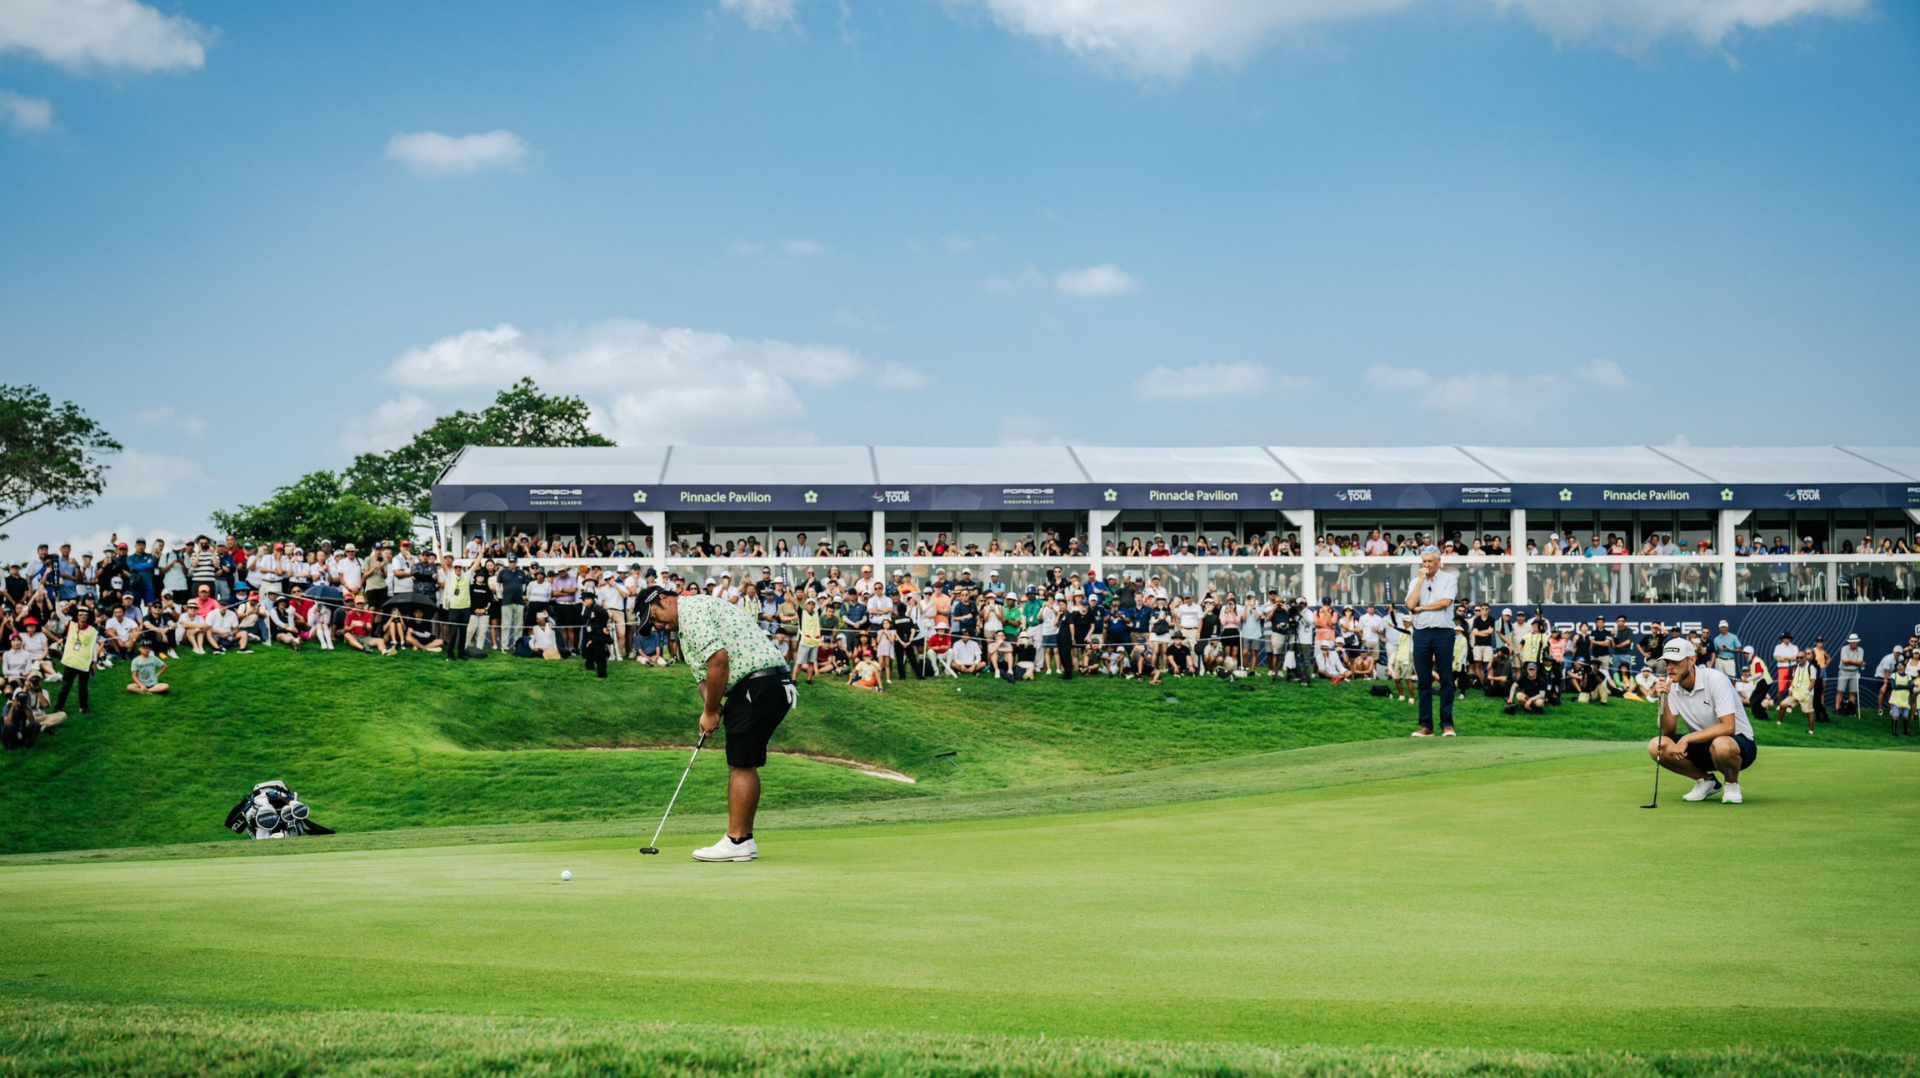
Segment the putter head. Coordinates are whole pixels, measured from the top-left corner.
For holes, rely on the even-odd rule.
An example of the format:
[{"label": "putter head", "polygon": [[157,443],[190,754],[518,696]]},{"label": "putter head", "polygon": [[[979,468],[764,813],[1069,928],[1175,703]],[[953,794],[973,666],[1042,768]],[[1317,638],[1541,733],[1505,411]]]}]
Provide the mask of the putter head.
[{"label": "putter head", "polygon": [[651,846],[639,849],[639,853],[646,855],[656,855],[660,852],[658,848]]},{"label": "putter head", "polygon": [[1657,808],[1657,802],[1651,803],[1640,806],[1639,807],[1643,809],[1653,809]]}]

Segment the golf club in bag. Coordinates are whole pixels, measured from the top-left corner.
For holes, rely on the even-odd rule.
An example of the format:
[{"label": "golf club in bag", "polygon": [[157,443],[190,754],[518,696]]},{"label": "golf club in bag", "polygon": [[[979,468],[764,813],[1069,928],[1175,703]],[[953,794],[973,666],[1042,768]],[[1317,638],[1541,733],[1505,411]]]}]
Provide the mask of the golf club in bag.
[{"label": "golf club in bag", "polygon": [[270,780],[256,785],[250,794],[231,810],[226,819],[226,826],[238,834],[258,840],[275,839],[303,835],[329,835],[335,832],[310,820],[307,805],[280,780]]},{"label": "golf club in bag", "polygon": [[641,854],[656,855],[660,852],[657,846],[657,840],[663,829],[674,803],[690,772],[692,766],[703,746],[708,734],[703,732],[699,738],[680,781],[671,797],[653,838],[647,846],[640,849]]}]

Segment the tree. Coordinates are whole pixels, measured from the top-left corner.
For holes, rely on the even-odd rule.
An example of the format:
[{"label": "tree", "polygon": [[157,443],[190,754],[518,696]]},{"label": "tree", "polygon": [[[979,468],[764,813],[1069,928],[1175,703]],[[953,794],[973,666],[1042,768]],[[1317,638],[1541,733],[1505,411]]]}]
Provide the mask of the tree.
[{"label": "tree", "polygon": [[85,507],[104,491],[106,467],[99,455],[119,451],[123,447],[69,400],[55,408],[47,395],[34,387],[0,385],[0,527],[41,508],[76,509]]},{"label": "tree", "polygon": [[339,546],[351,541],[366,551],[375,540],[397,542],[412,535],[412,514],[404,508],[377,505],[346,489],[340,476],[325,470],[307,474],[293,484],[276,489],[271,497],[259,505],[242,506],[232,511],[214,511],[211,518],[219,530],[243,540],[259,542],[290,541],[310,550],[325,538]]},{"label": "tree", "polygon": [[614,442],[588,429],[589,408],[580,397],[542,395],[531,378],[525,378],[497,394],[495,402],[477,414],[462,409],[441,417],[406,445],[385,454],[360,454],[343,475],[348,490],[376,504],[399,507],[424,518],[430,511],[430,486],[465,446],[612,446]]}]

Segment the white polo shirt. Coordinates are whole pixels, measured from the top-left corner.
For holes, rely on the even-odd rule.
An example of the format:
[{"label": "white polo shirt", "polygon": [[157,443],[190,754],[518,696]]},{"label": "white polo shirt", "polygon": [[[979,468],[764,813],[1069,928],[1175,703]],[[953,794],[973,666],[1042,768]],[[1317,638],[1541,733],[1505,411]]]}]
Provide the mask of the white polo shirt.
[{"label": "white polo shirt", "polygon": [[1749,718],[1729,678],[1718,670],[1707,666],[1695,665],[1694,688],[1690,691],[1682,688],[1677,681],[1671,682],[1667,697],[1667,707],[1692,733],[1718,724],[1721,716],[1731,714],[1734,718],[1735,732],[1752,739],[1753,732]]},{"label": "white polo shirt", "polygon": [[1452,607],[1457,600],[1458,574],[1442,568],[1428,581],[1417,569],[1415,579],[1420,582],[1419,604],[1423,606],[1444,599],[1448,601],[1448,607],[1435,610],[1423,610],[1414,616],[1413,629],[1451,629],[1455,626]]}]

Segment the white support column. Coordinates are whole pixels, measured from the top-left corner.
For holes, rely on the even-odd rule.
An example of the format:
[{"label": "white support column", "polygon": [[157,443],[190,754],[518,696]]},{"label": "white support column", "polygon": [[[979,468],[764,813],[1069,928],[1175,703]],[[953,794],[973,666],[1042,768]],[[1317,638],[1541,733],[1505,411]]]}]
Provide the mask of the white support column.
[{"label": "white support column", "polygon": [[436,522],[436,556],[443,553],[461,554],[464,546],[463,538],[460,534],[459,527],[466,515],[465,511],[457,512],[435,512],[433,516]]},{"label": "white support column", "polygon": [[1509,552],[1514,557],[1512,602],[1517,608],[1531,604],[1528,561],[1526,555],[1527,513],[1525,509],[1517,508],[1510,511],[1510,523]]},{"label": "white support column", "polygon": [[666,551],[666,515],[665,511],[645,510],[634,510],[634,515],[650,532],[651,563],[658,577],[664,575]]},{"label": "white support column", "polygon": [[884,510],[873,510],[871,514],[870,539],[873,576],[876,586],[884,588],[889,580],[884,557],[884,544],[886,536],[886,514]]},{"label": "white support column", "polygon": [[1751,510],[1720,510],[1715,555],[1721,566],[1721,576],[1719,601],[1724,604],[1733,605],[1737,600],[1737,583],[1734,539],[1738,526],[1750,514]]},{"label": "white support column", "polygon": [[1089,552],[1093,568],[1101,580],[1105,579],[1103,546],[1104,548],[1104,529],[1117,518],[1119,511],[1108,509],[1094,509],[1089,511]]},{"label": "white support column", "polygon": [[1318,538],[1315,532],[1315,510],[1282,510],[1282,514],[1297,528],[1301,537],[1301,548],[1304,561],[1302,569],[1302,599],[1310,605],[1317,605],[1319,600],[1316,563],[1314,557],[1314,551]]}]

